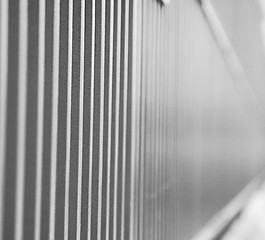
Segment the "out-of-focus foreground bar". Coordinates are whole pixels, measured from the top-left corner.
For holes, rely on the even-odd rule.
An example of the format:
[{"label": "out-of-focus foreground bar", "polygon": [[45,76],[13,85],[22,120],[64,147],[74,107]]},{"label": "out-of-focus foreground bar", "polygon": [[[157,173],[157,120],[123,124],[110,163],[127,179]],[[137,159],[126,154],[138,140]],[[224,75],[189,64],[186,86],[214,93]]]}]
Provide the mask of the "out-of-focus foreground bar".
[{"label": "out-of-focus foreground bar", "polygon": [[[262,170],[265,162],[265,143],[264,128],[260,121],[253,121],[234,83],[226,63],[199,2],[194,0],[173,0],[169,1],[149,0],[0,0],[0,15],[0,240],[53,240],[57,239],[112,240],[152,240],[189,239],[195,234],[232,199]],[[256,73],[247,62],[247,54],[243,56],[243,67],[247,72]],[[225,3],[218,5],[218,1],[214,0],[220,13],[224,12]],[[262,85],[255,85],[260,97]],[[251,57],[255,58],[259,51],[253,51]],[[227,26],[234,25],[233,21],[226,21]],[[235,41],[240,38],[232,30]],[[265,73],[259,71],[259,77],[265,77]],[[238,16],[230,13],[230,18]],[[246,18],[246,24],[252,19]],[[245,52],[239,47],[239,53]],[[238,3],[244,10],[243,3]]]}]

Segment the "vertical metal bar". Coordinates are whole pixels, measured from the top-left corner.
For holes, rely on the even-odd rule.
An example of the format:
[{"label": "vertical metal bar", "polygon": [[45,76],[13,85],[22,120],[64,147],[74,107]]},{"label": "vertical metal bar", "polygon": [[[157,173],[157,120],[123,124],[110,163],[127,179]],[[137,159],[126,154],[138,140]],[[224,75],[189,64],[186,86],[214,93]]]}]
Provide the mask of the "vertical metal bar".
[{"label": "vertical metal bar", "polygon": [[73,63],[72,68],[72,98],[71,121],[71,135],[70,158],[70,171],[69,194],[69,224],[68,239],[76,239],[77,225],[77,208],[78,202],[78,181],[79,147],[79,142],[80,138],[79,133],[79,122],[80,116],[79,112],[80,108],[80,61],[81,22],[81,1],[74,1],[73,6],[73,48],[72,59]]},{"label": "vertical metal bar", "polygon": [[142,19],[143,17],[142,23],[143,25],[141,35],[142,33],[142,42],[141,55],[142,59],[141,74],[141,108],[140,125],[141,123],[140,130],[140,165],[139,170],[140,168],[139,179],[139,210],[138,215],[139,213],[138,228],[138,239],[141,240],[143,239],[144,229],[144,221],[143,217],[144,205],[144,192],[145,160],[145,134],[146,114],[145,109],[146,111],[146,71],[147,71],[145,50],[147,46],[146,34],[145,36],[143,32],[147,31],[147,18],[146,14],[147,8],[147,1],[145,0],[143,2],[142,9],[143,7],[142,14]]},{"label": "vertical metal bar", "polygon": [[19,78],[18,85],[18,120],[17,125],[18,129],[17,146],[17,161],[16,184],[16,205],[15,207],[16,211],[15,226],[15,230],[14,235],[16,240],[22,239],[23,233],[23,221],[24,191],[24,187],[25,153],[25,146],[26,116],[27,80],[27,51],[28,29],[28,0],[21,0],[19,4],[19,65],[18,74]]},{"label": "vertical metal bar", "polygon": [[[176,165],[176,173],[175,180],[176,184],[175,189],[175,195],[176,203],[174,207],[175,223],[175,238],[178,238],[178,184],[178,158],[177,151],[178,153],[177,145],[178,137],[177,124],[175,124],[174,129],[174,136],[176,141],[175,144],[175,149],[174,153]],[[178,36],[178,10],[177,5],[178,7],[178,2],[176,2],[174,8],[174,37],[175,41],[174,48],[174,61],[173,59],[174,65],[174,72],[175,80],[173,84],[174,93],[177,93],[177,87],[176,89],[178,79],[177,78],[178,74],[177,63],[178,65],[177,58],[178,54],[177,49],[178,44],[177,40]],[[174,122],[177,118],[176,109],[177,102],[177,98],[175,96],[174,101],[175,99],[173,110],[174,108],[174,112],[173,116]]]},{"label": "vertical metal bar", "polygon": [[160,89],[159,86],[158,88],[160,79],[159,80],[160,75],[159,62],[161,58],[160,45],[161,45],[160,40],[160,26],[161,22],[160,15],[160,7],[159,4],[156,8],[156,16],[157,20],[156,29],[156,51],[155,72],[155,95],[157,103],[156,104],[156,115],[155,113],[156,125],[155,127],[156,129],[155,150],[156,152],[156,172],[155,176],[156,184],[157,198],[155,203],[155,207],[156,211],[155,220],[154,233],[155,239],[161,239],[159,238],[160,218],[160,206],[161,192],[163,191],[160,179],[160,151],[159,147],[160,131],[160,123],[159,119],[160,113],[161,100],[159,96]]},{"label": "vertical metal bar", "polygon": [[77,219],[76,236],[76,240],[80,240],[81,236],[81,210],[82,188],[82,177],[83,155],[83,120],[84,98],[84,69],[85,37],[85,0],[81,0],[81,26],[80,47],[80,85],[79,92],[80,90],[79,97],[79,135],[78,156],[78,180],[77,201]]},{"label": "vertical metal bar", "polygon": [[[177,103],[177,108],[178,106],[177,112],[178,116],[177,117],[178,127],[177,125],[178,136],[181,136],[181,127],[180,129],[181,123],[181,116],[180,112],[179,107],[181,104],[181,99],[182,101],[180,89],[181,89],[181,54],[178,54],[177,57],[177,75],[176,75],[178,80],[177,85],[177,99],[176,97]],[[183,7],[182,0],[178,2],[178,9],[177,13],[178,17],[178,30],[177,43],[177,47],[178,51],[182,48],[181,43],[182,43],[181,39],[182,39],[181,35],[182,31],[182,19],[183,13],[182,15],[183,10],[182,9]],[[179,151],[176,156],[177,156],[177,169],[177,178],[178,186],[182,186],[182,163],[181,152]],[[182,196],[182,191],[181,187],[177,190],[178,200],[177,205],[177,209],[181,210]],[[181,237],[183,234],[182,228],[182,224],[183,220],[182,221],[182,216],[179,216],[178,219],[179,220],[178,225],[178,237]],[[180,147],[180,140],[178,140],[177,143],[177,149],[181,148]]]},{"label": "vertical metal bar", "polygon": [[128,65],[129,43],[129,8],[130,0],[125,0],[125,35],[124,40],[125,38],[124,59],[124,98],[123,96],[124,103],[123,108],[124,106],[123,113],[123,125],[124,123],[123,132],[123,142],[122,163],[123,161],[122,167],[123,165],[122,172],[122,195],[121,222],[121,240],[125,239],[124,238],[125,224],[125,194],[126,164],[126,152],[127,126],[127,108],[128,88]]},{"label": "vertical metal bar", "polygon": [[133,38],[132,49],[132,80],[133,78],[132,87],[132,113],[131,150],[131,178],[130,207],[130,240],[136,240],[138,235],[137,231],[137,225],[139,215],[137,214],[138,206],[138,200],[139,194],[138,190],[139,182],[138,183],[139,175],[139,149],[140,111],[140,95],[141,87],[140,89],[141,74],[140,76],[141,70],[141,30],[142,24],[141,20],[142,14],[142,6],[140,0],[135,0],[137,1],[133,1],[133,13],[132,17],[133,25],[132,33]]},{"label": "vertical metal bar", "polygon": [[[176,109],[177,99],[175,95],[177,91],[176,87],[178,79],[177,78],[177,73],[178,75],[177,68],[177,61],[176,61],[178,54],[177,49],[178,41],[177,43],[178,31],[178,20],[177,22],[178,16],[178,12],[177,5],[178,7],[178,2],[174,2],[174,5],[172,11],[173,11],[172,16],[173,14],[173,26],[174,32],[173,34],[174,38],[173,60],[172,58],[173,67],[172,65],[173,71],[173,85],[172,87],[174,100],[172,108],[173,114],[173,121],[177,120]],[[178,159],[177,154],[178,150],[177,149],[178,133],[177,128],[177,124],[172,125],[174,126],[174,130],[175,148],[174,152],[175,162],[175,177],[174,179],[176,184],[174,188],[174,195],[175,199],[174,214],[174,239],[178,238],[178,208],[177,210],[178,204],[177,200],[178,198],[178,193],[177,195],[178,188],[177,186],[178,182],[177,178],[178,172]]]},{"label": "vertical metal bar", "polygon": [[113,225],[113,239],[117,239],[117,209],[118,209],[117,205],[118,199],[117,200],[118,190],[118,163],[119,133],[119,112],[120,106],[119,108],[120,98],[120,67],[121,61],[120,63],[121,55],[121,0],[118,0],[118,6],[117,15],[118,13],[117,20],[117,48],[116,57],[117,61],[116,64],[116,106],[115,137],[115,147],[114,168],[114,204]]},{"label": "vertical metal bar", "polygon": [[[162,95],[162,79],[163,71],[162,67],[163,59],[163,23],[162,18],[163,14],[163,10],[161,7],[160,12],[160,58],[159,67],[160,71],[159,78],[159,86],[160,92],[159,90],[160,106],[160,112],[159,116],[160,126],[159,125],[160,131],[160,139],[159,143],[160,147],[160,179],[161,185],[164,185],[163,176],[163,159],[164,161],[163,154],[163,108]],[[163,198],[164,190],[161,194],[160,199],[160,209],[161,207],[160,214],[161,221],[160,226],[160,236],[159,234],[160,239],[163,239]]]},{"label": "vertical metal bar", "polygon": [[[192,225],[191,218],[191,200],[192,196],[191,194],[192,188],[191,190],[192,184],[192,164],[194,160],[190,161],[191,160],[187,159],[187,195],[186,193],[187,201],[187,231],[186,237],[188,238],[191,237],[191,232],[192,228],[191,223]],[[191,106],[192,83],[191,80],[191,67],[190,65],[187,69],[187,75],[188,79],[187,84],[187,94],[188,102],[187,107],[190,112],[192,111]],[[191,19],[190,17],[187,22],[188,23],[187,27],[188,33],[188,38],[189,42],[187,52],[188,59],[192,59],[192,48],[191,50],[192,44],[191,39],[192,35],[191,33],[193,30]],[[187,117],[187,136],[191,131],[191,126],[192,120],[188,115]],[[191,145],[192,147],[191,139],[187,137],[187,141],[186,140],[187,148],[187,153],[188,153],[192,152]],[[190,13],[193,17],[194,15],[194,11],[193,13],[194,7],[194,3],[193,1],[191,8]]]},{"label": "vertical metal bar", "polygon": [[36,194],[35,217],[35,234],[34,236],[35,240],[40,240],[41,218],[41,210],[42,188],[42,181],[43,149],[43,135],[44,113],[44,93],[45,71],[45,16],[46,0],[40,0],[39,7],[39,37],[38,60],[38,105],[37,110],[38,108],[37,119],[37,145],[36,162],[37,160],[36,167]]},{"label": "vertical metal bar", "polygon": [[28,20],[27,59],[27,64],[26,77],[27,81],[26,92],[26,106],[25,149],[24,185],[23,216],[23,239],[34,239],[34,227],[35,206],[36,172],[37,127],[37,123],[38,89],[38,53],[39,11],[39,1],[29,0],[28,3]]},{"label": "vertical metal bar", "polygon": [[69,10],[68,27],[68,67],[67,72],[68,70],[67,77],[67,120],[66,141],[66,167],[65,172],[66,170],[65,177],[65,199],[64,220],[64,239],[67,240],[68,238],[69,215],[69,193],[70,171],[70,165],[71,133],[71,119],[72,97],[72,63],[73,41],[73,0],[69,0],[69,7],[68,12]]},{"label": "vertical metal bar", "polygon": [[110,216],[110,180],[111,176],[110,172],[111,168],[111,139],[112,111],[112,94],[113,74],[113,47],[114,23],[114,0],[109,0],[111,1],[110,6],[110,39],[109,46],[110,44],[109,61],[109,90],[109,95],[108,116],[108,143],[107,164],[107,193],[106,220],[106,240],[109,240],[109,236]]},{"label": "vertical metal bar", "polygon": [[51,165],[50,200],[50,213],[49,240],[54,240],[55,234],[55,220],[56,188],[56,183],[57,161],[57,142],[58,120],[58,105],[59,71],[59,46],[60,24],[60,0],[54,0],[54,25],[53,34],[54,32],[53,46],[54,50],[53,51],[53,79],[52,102],[53,100],[52,107],[52,123],[51,156]]},{"label": "vertical metal bar", "polygon": [[156,47],[157,51],[156,66],[156,87],[155,85],[156,91],[157,105],[156,118],[157,122],[156,123],[157,132],[157,136],[155,144],[155,148],[157,152],[157,172],[156,177],[158,194],[158,198],[156,204],[157,213],[156,222],[155,229],[156,227],[155,235],[155,239],[160,239],[161,217],[161,211],[160,207],[161,203],[161,196],[162,192],[161,175],[160,170],[161,172],[161,165],[160,167],[161,159],[160,141],[161,137],[161,123],[160,119],[161,113],[161,101],[160,94],[161,90],[159,86],[160,82],[160,75],[161,71],[160,71],[161,49],[161,28],[160,30],[161,22],[161,9],[158,5],[157,10],[157,42]]},{"label": "vertical metal bar", "polygon": [[[188,148],[187,140],[188,122],[188,118],[187,120],[188,114],[187,116],[188,109],[188,105],[187,103],[189,91],[188,93],[188,80],[189,82],[188,73],[188,63],[183,69],[184,75],[186,79],[185,84],[186,89],[184,99],[186,100],[185,113],[183,113],[183,129],[184,135],[183,133],[184,139],[184,152],[183,163],[184,167],[183,172],[184,173],[183,177],[184,181],[182,182],[188,181],[188,169],[187,160],[186,156]],[[187,238],[188,218],[188,200],[187,196],[188,184],[183,188],[184,192],[184,202],[183,200],[184,209],[186,210],[185,219],[184,217],[185,229],[185,235],[183,235]],[[187,39],[188,37],[188,18],[186,18],[185,20],[184,27],[186,32],[187,30]],[[185,54],[189,55],[188,54],[188,51],[189,45],[186,41],[185,44]]]},{"label": "vertical metal bar", "polygon": [[[163,105],[162,118],[163,125],[162,128],[162,160],[162,178],[163,184],[167,184],[165,176],[165,174],[166,156],[166,122],[165,103],[165,95],[164,97],[165,91],[165,86],[164,84],[161,90],[162,90]],[[162,30],[163,30],[161,34],[163,36],[162,39],[162,47],[163,45],[162,52],[162,72],[161,79],[162,83],[165,83],[166,79],[165,78],[165,32],[165,13],[163,9],[162,16]],[[162,235],[162,239],[166,239],[166,206],[165,204],[166,200],[166,196],[164,191],[163,194],[163,200],[162,198],[163,206],[163,214],[162,218],[163,218],[162,230],[163,234]]]},{"label": "vertical metal bar", "polygon": [[4,185],[4,179],[5,175],[4,171],[5,167],[5,144],[6,120],[7,88],[7,73],[8,51],[7,53],[8,47],[8,4],[9,6],[8,0],[2,0],[0,3],[0,12],[1,10],[0,19],[0,53],[1,51],[0,60],[0,92],[1,90],[0,99],[0,133],[1,131],[0,140],[0,240],[4,239],[3,238],[3,218],[4,214],[3,213]]},{"label": "vertical metal bar", "polygon": [[89,175],[89,169],[90,161],[89,157],[90,151],[90,119],[91,111],[90,107],[91,101],[90,103],[91,97],[91,62],[92,58],[91,54],[92,50],[92,38],[93,40],[92,31],[92,1],[86,1],[85,6],[85,33],[84,62],[84,95],[83,124],[83,153],[82,180],[82,188],[81,211],[81,239],[87,240],[88,220],[89,220],[87,208],[88,208],[88,202],[89,180],[90,176]]},{"label": "vertical metal bar", "polygon": [[102,189],[103,167],[103,141],[104,119],[104,78],[105,54],[105,0],[102,0],[101,13],[101,57],[100,78],[100,125],[99,154],[99,170],[98,168],[99,173],[98,177],[99,181],[98,186],[98,213],[97,232],[97,240],[101,240],[101,232],[102,210]]},{"label": "vertical metal bar", "polygon": [[132,124],[132,97],[133,99],[132,93],[133,77],[132,79],[133,61],[133,25],[133,1],[129,1],[129,7],[128,12],[129,16],[128,29],[129,29],[128,34],[128,83],[127,92],[128,90],[127,97],[127,119],[126,150],[126,157],[125,190],[125,226],[124,233],[125,239],[129,239],[131,233],[130,232],[130,215],[132,214],[130,210],[131,209],[130,205],[131,205],[130,199],[131,189],[131,180],[132,182],[131,173],[132,164],[131,153],[132,131],[131,132]]},{"label": "vertical metal bar", "polygon": [[[170,108],[170,131],[172,135],[173,136],[173,142],[176,138],[175,137],[174,131],[176,126],[176,124],[174,124],[174,111],[173,107],[175,103],[174,84],[175,79],[174,76],[174,54],[175,40],[174,42],[175,36],[175,31],[174,24],[175,26],[174,15],[174,3],[172,3],[172,7],[168,9],[169,20],[168,27],[168,32],[169,36],[168,38],[170,42],[168,45],[168,53],[170,61],[169,67],[168,72],[169,70],[169,80],[170,100],[169,104]],[[171,191],[172,192],[171,197],[172,198],[171,203],[174,205],[170,206],[172,210],[171,212],[172,216],[171,223],[171,238],[174,239],[176,238],[176,227],[175,222],[176,216],[174,213],[175,203],[174,204],[175,197],[175,189],[174,187],[176,182],[175,181],[175,160],[175,155],[172,150],[171,146],[169,152],[170,165],[174,165],[173,166],[169,168],[171,172],[174,168],[174,184]],[[171,179],[173,176],[172,172],[170,173]],[[172,142],[168,142],[170,143],[168,144],[172,146]],[[169,134],[169,139],[172,139],[172,138]]]},{"label": "vertical metal bar", "polygon": [[[170,171],[172,162],[171,164],[170,159],[171,161],[170,154],[170,140],[169,136],[171,132],[171,125],[170,127],[171,121],[171,113],[172,112],[168,111],[170,105],[171,99],[170,91],[171,93],[170,84],[170,57],[169,53],[170,43],[169,16],[168,10],[169,9],[165,8],[165,35],[166,39],[165,48],[165,78],[167,95],[165,91],[166,107],[167,107],[166,116],[166,166],[165,171],[166,169],[166,173],[165,175],[167,184],[171,187],[171,172]],[[167,224],[166,239],[171,239],[172,229],[172,216],[171,211],[168,210],[172,208],[170,199],[171,195],[170,190],[172,190],[172,188],[171,188],[170,189],[166,194],[166,218]]]},{"label": "vertical metal bar", "polygon": [[148,166],[145,171],[146,175],[147,188],[145,192],[147,203],[145,208],[148,211],[145,213],[148,224],[146,228],[147,228],[147,239],[153,239],[152,233],[153,215],[153,210],[152,208],[155,195],[153,191],[153,179],[154,163],[153,159],[155,158],[153,150],[154,130],[154,120],[153,116],[154,108],[153,109],[154,102],[153,93],[154,87],[153,82],[154,84],[154,73],[153,69],[154,55],[154,32],[155,34],[154,28],[155,24],[154,9],[155,5],[154,2],[150,2],[149,10],[148,14],[149,18],[149,41],[147,49],[148,58],[148,77],[147,75],[148,83],[148,91],[147,95],[148,101],[148,107],[146,111],[148,116],[147,121],[148,130],[147,141],[147,146],[146,151],[147,149],[146,159]]},{"label": "vertical metal bar", "polygon": [[146,40],[147,44],[145,47],[146,63],[145,82],[146,80],[145,99],[145,106],[146,104],[145,112],[146,116],[145,121],[145,137],[144,141],[145,147],[145,151],[144,158],[142,159],[145,163],[145,167],[143,171],[143,199],[142,197],[143,205],[143,239],[151,239],[151,218],[150,216],[152,211],[151,206],[152,198],[151,200],[152,178],[151,180],[152,174],[152,140],[153,134],[152,127],[152,92],[153,88],[152,83],[153,82],[152,75],[152,60],[153,62],[152,55],[153,51],[152,47],[153,39],[153,6],[153,2],[147,1],[147,8],[145,13],[146,15],[146,25],[147,29],[145,35],[146,33]]},{"label": "vertical metal bar", "polygon": [[151,177],[150,175],[151,183],[151,189],[150,208],[151,210],[149,214],[151,218],[150,221],[150,239],[155,239],[155,232],[156,210],[156,204],[158,195],[157,180],[157,167],[156,163],[157,159],[157,150],[155,145],[156,143],[157,133],[156,122],[157,124],[156,117],[157,109],[156,86],[157,77],[156,72],[157,47],[157,25],[158,21],[157,16],[157,9],[158,5],[156,3],[152,3],[152,40],[151,47],[152,45],[151,58],[151,73],[150,75],[151,79],[150,83],[151,93],[151,104],[152,104],[150,117],[151,135],[151,154],[150,158],[151,168]]},{"label": "vertical metal bar", "polygon": [[89,164],[89,179],[88,200],[88,232],[87,239],[90,239],[91,233],[91,217],[92,197],[92,186],[93,156],[93,137],[94,117],[94,71],[95,51],[95,8],[96,0],[93,0],[92,7],[92,41],[91,60],[91,93],[90,118],[90,143]]},{"label": "vertical metal bar", "polygon": [[50,204],[50,191],[51,157],[51,145],[52,123],[52,93],[53,77],[52,79],[53,71],[53,30],[52,32],[54,21],[54,11],[53,13],[54,5],[54,1],[46,1],[45,16],[45,69],[44,104],[44,119],[43,142],[43,150],[42,157],[43,155],[43,160],[42,171],[42,184],[41,215],[41,239],[45,240],[49,238],[49,226],[50,210],[49,212]]}]

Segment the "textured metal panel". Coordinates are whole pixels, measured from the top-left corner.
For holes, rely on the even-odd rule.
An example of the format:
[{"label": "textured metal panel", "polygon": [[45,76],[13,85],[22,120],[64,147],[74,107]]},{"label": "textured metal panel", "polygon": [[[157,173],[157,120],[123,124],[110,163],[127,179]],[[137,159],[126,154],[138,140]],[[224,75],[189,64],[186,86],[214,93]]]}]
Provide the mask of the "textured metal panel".
[{"label": "textured metal panel", "polygon": [[[52,1],[44,0],[0,0],[0,87],[0,240],[34,240],[72,239],[119,240],[130,239],[141,240],[188,239],[195,233],[235,196],[260,169],[265,155],[262,128],[251,121],[236,90],[220,50],[214,38],[198,1],[192,0],[171,1],[166,4],[153,0],[56,0]],[[239,35],[233,32],[232,43],[242,45]],[[247,63],[247,54],[240,47],[241,58]],[[252,73],[256,68],[247,65],[247,70]],[[217,7],[220,15],[223,7]],[[225,5],[213,0],[218,6]],[[229,18],[224,22],[230,26]],[[265,76],[260,69],[259,76]]]},{"label": "textured metal panel", "polygon": [[133,1],[126,0],[114,1],[81,1],[71,0],[39,1],[23,0],[21,1],[1,1],[1,45],[1,102],[1,125],[0,162],[1,166],[0,239],[109,239],[129,239],[131,186],[131,141],[132,65]]},{"label": "textured metal panel", "polygon": [[161,5],[159,1],[142,0],[137,2],[136,39],[136,62],[134,77],[135,82],[134,95],[135,107],[133,115],[136,120],[133,126],[135,130],[133,137],[136,145],[133,149],[134,175],[136,179],[133,186],[134,190],[134,206],[133,239],[189,239],[234,197],[257,173],[264,164],[264,151],[262,146],[264,142],[264,135],[261,131],[261,122],[252,121],[243,103],[246,99],[239,95],[219,47],[214,38],[198,1],[172,1],[167,5]]}]

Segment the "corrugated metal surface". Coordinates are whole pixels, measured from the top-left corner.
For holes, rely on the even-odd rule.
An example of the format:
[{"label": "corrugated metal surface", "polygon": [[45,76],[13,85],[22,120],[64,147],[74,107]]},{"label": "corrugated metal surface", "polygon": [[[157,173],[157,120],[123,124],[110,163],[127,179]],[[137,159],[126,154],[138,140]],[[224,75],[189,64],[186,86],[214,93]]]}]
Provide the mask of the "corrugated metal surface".
[{"label": "corrugated metal surface", "polygon": [[195,233],[237,193],[260,170],[264,156],[264,137],[260,127],[252,123],[238,95],[221,54],[197,1],[191,0],[171,1],[166,5],[154,0],[80,0],[56,0],[52,1],[38,0],[1,0],[0,4],[0,72],[1,76],[0,121],[0,240],[93,239],[133,239],[141,240],[188,239]]},{"label": "corrugated metal surface", "polygon": [[189,239],[236,195],[264,165],[264,152],[263,147],[264,141],[263,126],[257,124],[241,102],[244,102],[237,90],[218,45],[211,31],[198,2],[190,0],[172,1],[167,5],[162,5],[157,1],[139,1],[137,23],[138,35],[137,44],[140,64],[136,66],[139,81],[138,85],[140,101],[137,106],[140,116],[135,128],[139,130],[135,136],[136,143],[135,172],[136,176],[135,185],[135,204],[134,239]]},{"label": "corrugated metal surface", "polygon": [[32,0],[12,1],[3,0],[1,4],[1,160],[1,235],[1,239],[129,239],[130,172],[131,168],[130,153],[131,136],[132,68],[132,1],[58,1]]}]

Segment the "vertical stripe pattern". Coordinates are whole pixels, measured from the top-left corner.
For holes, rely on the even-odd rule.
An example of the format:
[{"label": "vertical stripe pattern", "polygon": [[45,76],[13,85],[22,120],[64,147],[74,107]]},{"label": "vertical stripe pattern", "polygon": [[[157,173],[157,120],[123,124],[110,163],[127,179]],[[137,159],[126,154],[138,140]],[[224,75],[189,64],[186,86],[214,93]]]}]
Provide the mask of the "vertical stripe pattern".
[{"label": "vertical stripe pattern", "polygon": [[134,5],[132,0],[107,1],[103,0],[98,1],[58,0],[22,0],[16,1],[2,0],[0,7],[0,72],[1,76],[0,125],[0,239],[20,240],[69,239],[129,239],[130,232],[125,230],[130,224],[130,212],[131,188],[129,176],[131,169],[130,143],[131,111],[132,79],[130,70],[132,62],[132,47],[129,37],[132,32],[133,17],[132,13]]},{"label": "vertical stripe pattern", "polygon": [[264,156],[262,148],[264,141],[263,136],[249,119],[233,86],[229,73],[198,1],[191,0],[0,0],[0,240],[152,240],[189,239],[221,209],[256,173],[253,169]]}]

